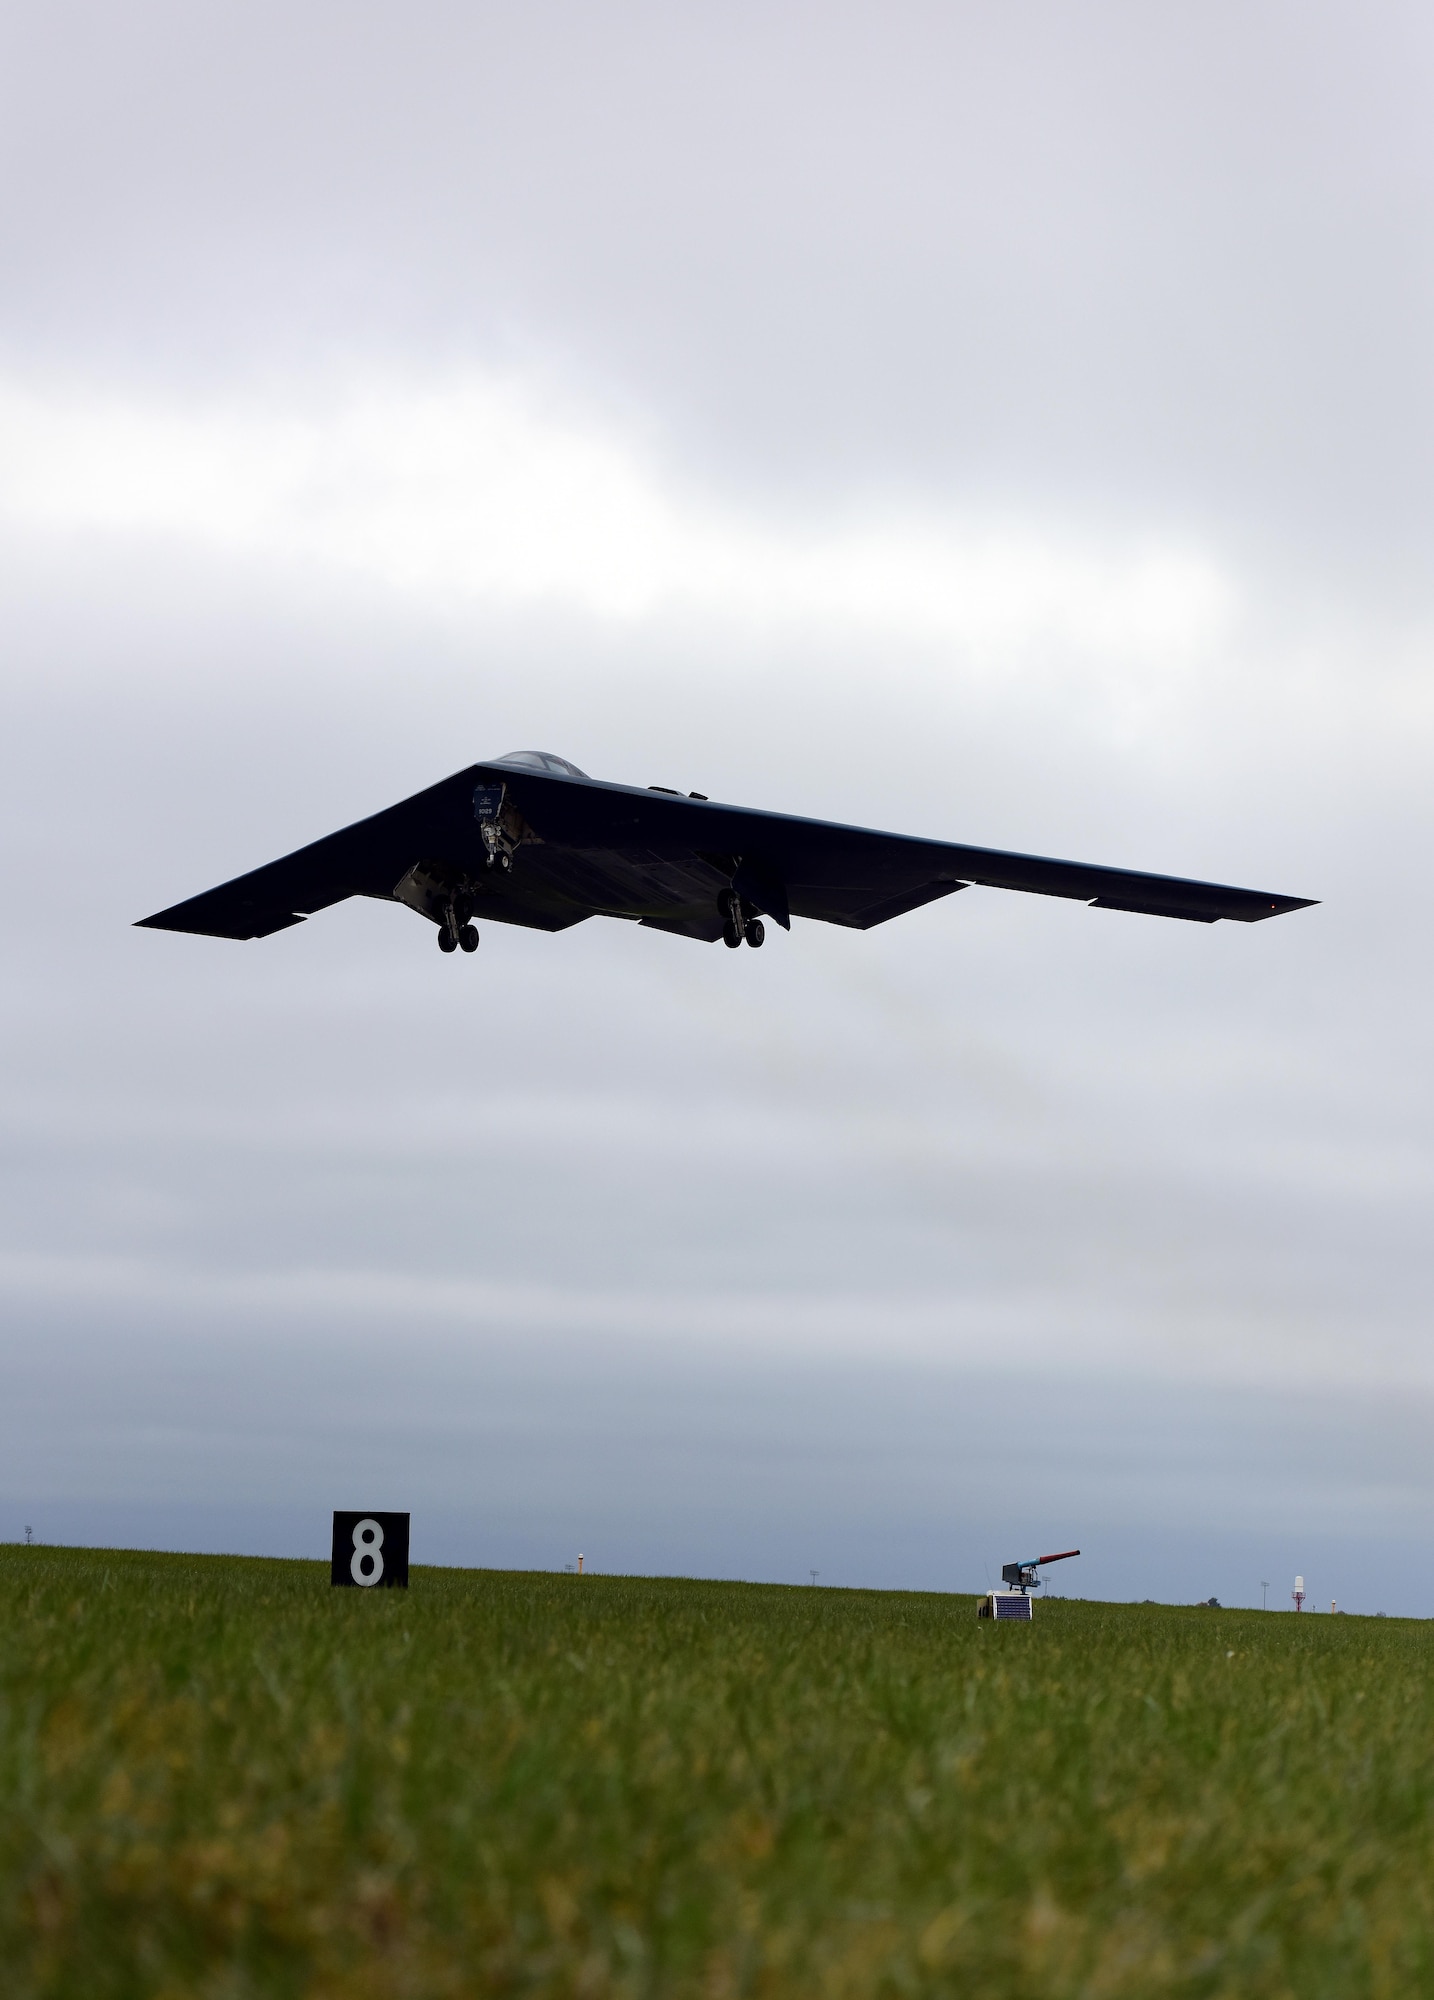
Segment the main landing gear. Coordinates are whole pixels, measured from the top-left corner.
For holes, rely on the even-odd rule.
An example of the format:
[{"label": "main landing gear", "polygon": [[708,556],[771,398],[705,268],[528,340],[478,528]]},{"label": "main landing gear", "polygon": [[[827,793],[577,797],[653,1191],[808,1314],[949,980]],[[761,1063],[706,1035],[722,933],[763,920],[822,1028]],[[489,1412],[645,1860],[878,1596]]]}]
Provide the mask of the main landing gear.
[{"label": "main landing gear", "polygon": [[461,948],[464,953],[471,953],[477,950],[480,941],[478,930],[468,919],[468,910],[465,904],[456,899],[446,905],[444,917],[438,931],[438,942],[440,950],[447,954]]},{"label": "main landing gear", "polygon": [[762,921],[750,904],[735,892],[728,890],[719,897],[718,902],[723,918],[723,941],[729,949],[737,949],[744,941],[752,948],[760,948],[764,941],[765,933]]}]

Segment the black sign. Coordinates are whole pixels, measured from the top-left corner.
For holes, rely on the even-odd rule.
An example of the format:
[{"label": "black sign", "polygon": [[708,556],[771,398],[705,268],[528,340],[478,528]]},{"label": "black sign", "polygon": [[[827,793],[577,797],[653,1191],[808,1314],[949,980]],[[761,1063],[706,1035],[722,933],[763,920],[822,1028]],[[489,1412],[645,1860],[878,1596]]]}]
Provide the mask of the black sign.
[{"label": "black sign", "polygon": [[409,1535],[410,1517],[408,1513],[334,1511],[331,1580],[332,1586],[408,1588]]}]

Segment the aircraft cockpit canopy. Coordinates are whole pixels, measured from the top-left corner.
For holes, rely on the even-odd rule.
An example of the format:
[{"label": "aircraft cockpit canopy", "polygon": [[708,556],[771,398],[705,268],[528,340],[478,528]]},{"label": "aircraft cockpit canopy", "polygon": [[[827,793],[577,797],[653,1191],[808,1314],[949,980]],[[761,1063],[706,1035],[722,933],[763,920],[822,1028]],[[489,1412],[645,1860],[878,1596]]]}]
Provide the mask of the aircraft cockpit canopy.
[{"label": "aircraft cockpit canopy", "polygon": [[506,754],[495,761],[500,764],[510,765],[582,779],[588,776],[573,763],[555,754],[536,750],[522,750]]}]

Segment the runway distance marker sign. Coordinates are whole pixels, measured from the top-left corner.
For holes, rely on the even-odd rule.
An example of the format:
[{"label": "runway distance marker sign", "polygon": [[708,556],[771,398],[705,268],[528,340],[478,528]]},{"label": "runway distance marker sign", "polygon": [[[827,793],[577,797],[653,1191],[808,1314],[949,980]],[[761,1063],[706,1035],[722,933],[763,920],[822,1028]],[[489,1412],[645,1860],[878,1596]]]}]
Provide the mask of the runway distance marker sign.
[{"label": "runway distance marker sign", "polygon": [[410,1514],[406,1512],[334,1510],[331,1577],[332,1587],[387,1588],[408,1588]]}]

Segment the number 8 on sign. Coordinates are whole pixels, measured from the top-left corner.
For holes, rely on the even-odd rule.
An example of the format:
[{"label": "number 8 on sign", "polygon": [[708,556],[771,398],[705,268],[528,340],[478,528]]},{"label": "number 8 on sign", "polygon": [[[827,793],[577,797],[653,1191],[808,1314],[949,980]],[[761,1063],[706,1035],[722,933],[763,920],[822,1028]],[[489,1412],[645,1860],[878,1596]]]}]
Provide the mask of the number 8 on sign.
[{"label": "number 8 on sign", "polygon": [[365,1517],[354,1526],[352,1539],[354,1547],[350,1563],[351,1574],[355,1583],[362,1587],[370,1587],[381,1581],[384,1568],[382,1549],[384,1537],[381,1525],[371,1517]]},{"label": "number 8 on sign", "polygon": [[336,1587],[389,1590],[408,1588],[410,1517],[408,1513],[372,1509],[368,1510],[335,1510],[333,1517],[331,1584]]}]

